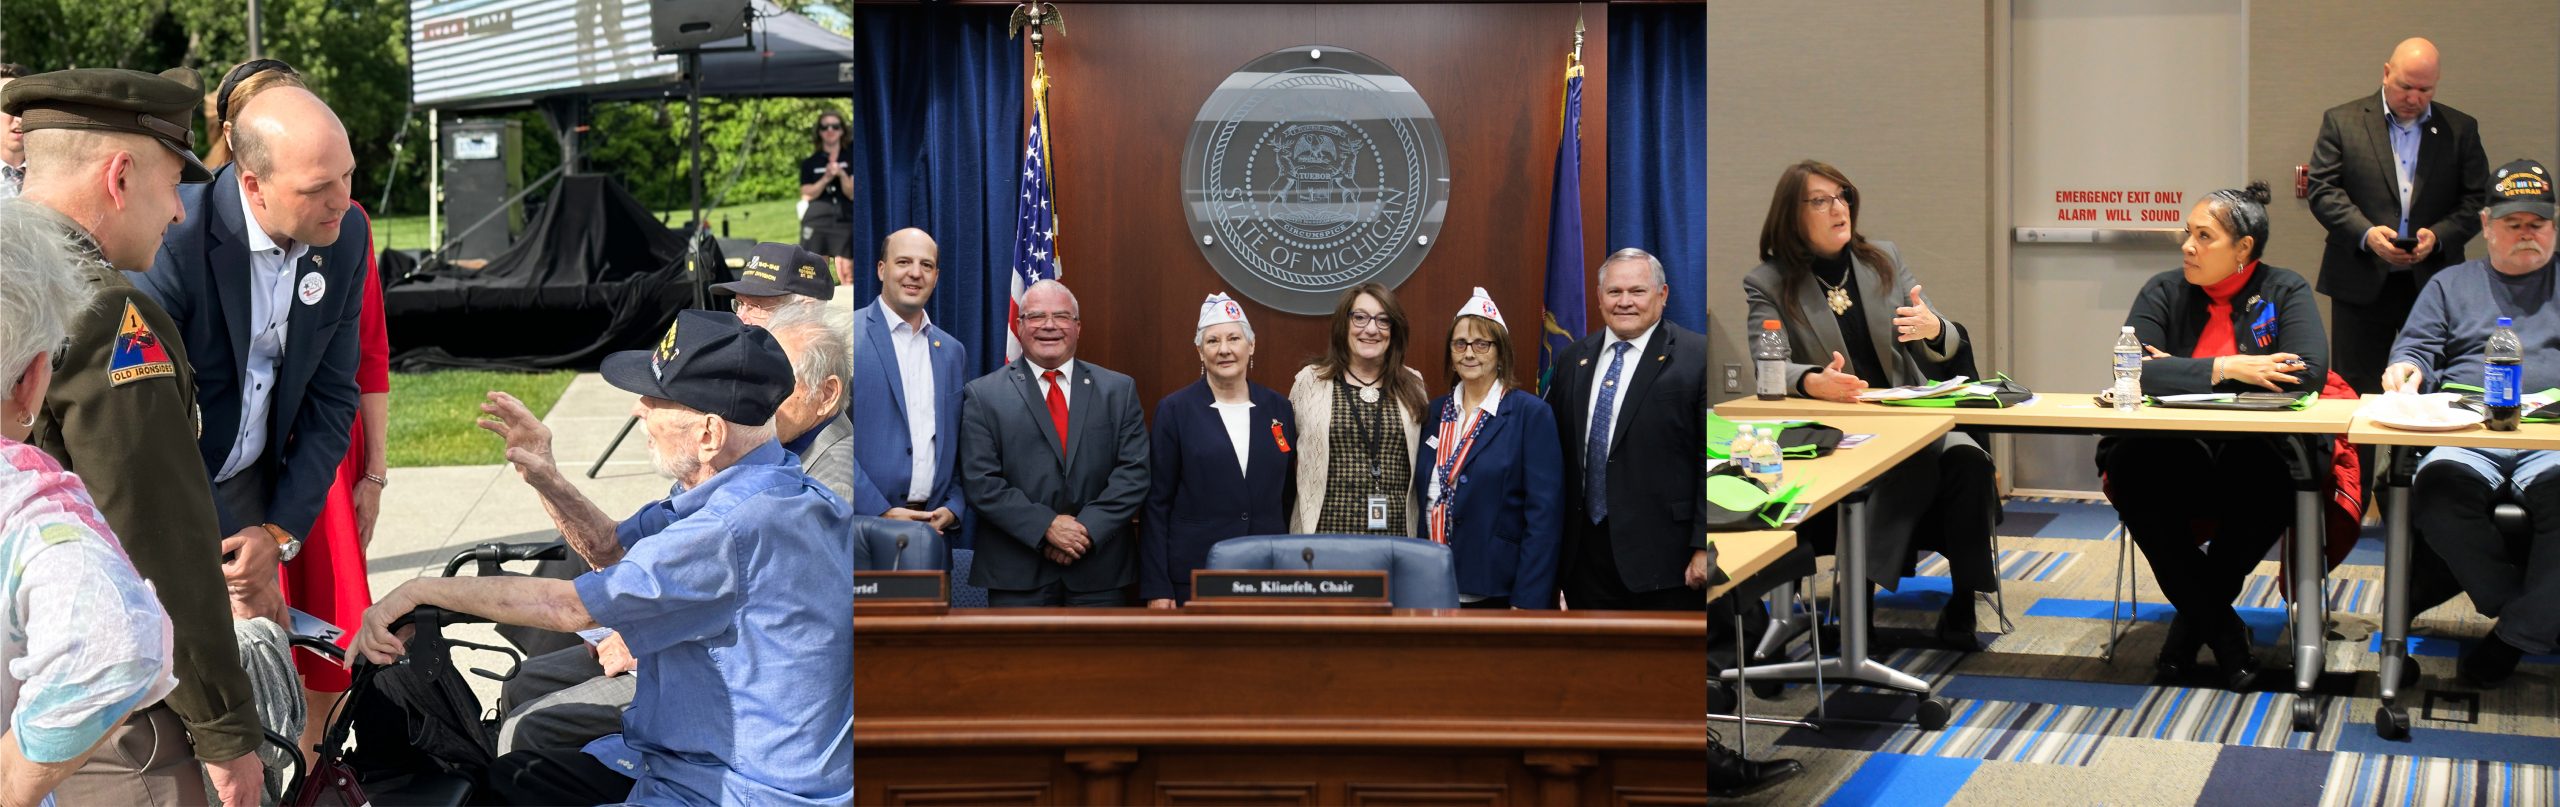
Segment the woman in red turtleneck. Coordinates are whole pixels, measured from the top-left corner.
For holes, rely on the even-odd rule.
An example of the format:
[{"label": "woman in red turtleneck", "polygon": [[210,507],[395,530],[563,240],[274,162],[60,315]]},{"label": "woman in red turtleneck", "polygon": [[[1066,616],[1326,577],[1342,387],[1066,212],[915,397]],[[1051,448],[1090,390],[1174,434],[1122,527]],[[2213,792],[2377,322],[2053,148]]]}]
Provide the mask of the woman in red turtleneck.
[{"label": "woman in red turtleneck", "polygon": [[[2201,647],[2211,646],[2224,682],[2234,689],[2248,689],[2260,670],[2250,651],[2250,635],[2231,605],[2247,577],[2291,522],[2290,475],[2273,445],[2253,440],[2210,441],[2178,437],[2121,437],[2102,440],[2097,457],[2112,502],[2177,613],[2156,664],[2163,678],[2182,679],[2196,664]],[[2142,391],[2149,396],[2220,392],[2320,390],[2327,376],[2327,344],[2310,284],[2294,272],[2259,262],[2267,238],[2266,185],[2254,182],[2248,189],[2215,191],[2194,207],[2187,218],[2182,269],[2153,276],[2140,293],[2126,319],[2152,354],[2141,375]]]}]

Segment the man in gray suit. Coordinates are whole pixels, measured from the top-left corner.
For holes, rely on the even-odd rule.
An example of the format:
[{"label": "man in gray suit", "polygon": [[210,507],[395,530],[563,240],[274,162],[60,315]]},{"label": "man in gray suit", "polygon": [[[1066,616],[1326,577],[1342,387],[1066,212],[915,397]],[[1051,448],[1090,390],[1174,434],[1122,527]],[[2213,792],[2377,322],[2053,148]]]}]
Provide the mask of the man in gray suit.
[{"label": "man in gray suit", "polygon": [[766,326],[791,358],[796,378],[794,392],[775,413],[775,428],[786,449],[800,457],[804,472],[850,502],[853,495],[852,425],[847,409],[851,367],[849,336],[829,323],[823,300],[806,299],[777,308]]},{"label": "man in gray suit", "polygon": [[1024,348],[1021,359],[969,383],[963,394],[959,470],[967,500],[980,525],[971,583],[987,589],[991,607],[1128,605],[1136,573],[1131,522],[1148,491],[1148,436],[1131,378],[1074,358],[1080,333],[1080,309],[1068,288],[1050,279],[1027,288],[1019,302],[1015,333]]}]

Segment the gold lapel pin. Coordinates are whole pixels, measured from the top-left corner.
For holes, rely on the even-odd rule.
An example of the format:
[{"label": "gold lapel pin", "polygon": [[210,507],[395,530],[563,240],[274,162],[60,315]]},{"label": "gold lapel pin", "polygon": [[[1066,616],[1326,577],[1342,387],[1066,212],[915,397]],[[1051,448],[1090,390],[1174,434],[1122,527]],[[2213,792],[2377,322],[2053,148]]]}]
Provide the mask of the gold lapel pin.
[{"label": "gold lapel pin", "polygon": [[1578,366],[1587,366],[1590,362],[1588,358],[1578,361]]}]

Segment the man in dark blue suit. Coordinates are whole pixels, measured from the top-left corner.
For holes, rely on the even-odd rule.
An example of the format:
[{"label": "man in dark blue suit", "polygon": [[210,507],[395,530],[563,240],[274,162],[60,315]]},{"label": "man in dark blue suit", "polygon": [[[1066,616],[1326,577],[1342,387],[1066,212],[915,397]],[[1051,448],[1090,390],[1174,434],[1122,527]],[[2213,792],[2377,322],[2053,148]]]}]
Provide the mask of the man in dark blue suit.
[{"label": "man in dark blue suit", "polygon": [[930,321],[924,310],[938,284],[938,245],[924,231],[908,227],[885,237],[876,269],[882,288],[877,303],[857,311],[853,331],[856,367],[850,411],[855,412],[855,464],[853,507],[856,513],[925,522],[954,539],[966,507],[961,489],[954,484],[966,347]]},{"label": "man in dark blue suit", "polygon": [[354,377],[369,224],[349,198],[353,161],[346,130],[324,102],[301,87],[280,87],[259,94],[235,114],[229,137],[238,160],[207,183],[182,189],[186,218],[168,231],[155,271],[127,276],[168,311],[190,352],[202,425],[198,448],[212,480],[236,615],[283,618],[283,600],[276,584],[277,564],[295,557],[318,514],[346,450],[359,402]]}]

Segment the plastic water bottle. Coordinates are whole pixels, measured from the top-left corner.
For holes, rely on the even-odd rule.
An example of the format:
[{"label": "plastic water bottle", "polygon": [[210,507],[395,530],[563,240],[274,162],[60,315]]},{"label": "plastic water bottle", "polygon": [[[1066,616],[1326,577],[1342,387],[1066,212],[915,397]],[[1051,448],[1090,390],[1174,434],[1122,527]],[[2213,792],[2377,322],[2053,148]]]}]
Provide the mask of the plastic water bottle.
[{"label": "plastic water bottle", "polygon": [[2142,400],[2140,377],[2144,348],[2133,326],[2124,326],[2113,348],[2113,386],[2110,395],[2117,412],[2131,412],[2138,410]]},{"label": "plastic water bottle", "polygon": [[1776,429],[1772,427],[1758,428],[1749,457],[1747,475],[1774,491],[1779,487],[1783,473],[1783,454],[1780,448]]},{"label": "plastic water bottle", "polygon": [[2484,381],[2484,399],[2488,412],[2487,428],[2498,431],[2515,431],[2519,421],[2523,376],[2521,343],[2512,326],[2511,317],[2498,317],[2496,328],[2487,342]]},{"label": "plastic water bottle", "polygon": [[1757,398],[1764,401],[1777,401],[1786,398],[1786,366],[1788,351],[1780,320],[1775,319],[1763,320],[1761,330],[1754,342]]}]

